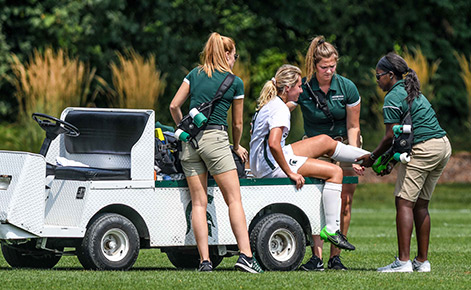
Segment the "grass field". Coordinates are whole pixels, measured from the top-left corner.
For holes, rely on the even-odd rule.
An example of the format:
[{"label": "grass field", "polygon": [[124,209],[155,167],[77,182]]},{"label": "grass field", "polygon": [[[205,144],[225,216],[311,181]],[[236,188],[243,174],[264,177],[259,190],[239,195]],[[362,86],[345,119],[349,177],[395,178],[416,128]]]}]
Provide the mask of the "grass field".
[{"label": "grass field", "polygon": [[[359,186],[355,195],[353,216],[348,239],[357,247],[356,251],[342,254],[342,259],[350,271],[300,272],[268,272],[261,275],[255,275],[233,271],[233,266],[237,257],[225,258],[220,266],[213,273],[204,273],[176,270],[167,259],[166,255],[157,250],[142,250],[133,270],[125,272],[100,272],[83,270],[76,257],[63,257],[57,266],[52,270],[23,270],[11,269],[0,254],[0,289],[9,289],[163,289],[197,288],[206,289],[251,289],[255,288],[272,289],[290,288],[371,289],[391,288],[440,289],[470,289],[471,282],[471,184],[460,184],[438,185],[431,203],[432,231],[429,258],[432,264],[432,273],[377,273],[376,268],[391,263],[397,253],[395,226],[395,216],[393,192],[393,185],[385,184],[369,184]],[[413,240],[411,255],[416,254],[416,244]],[[311,250],[307,250],[305,260],[309,259]]]}]

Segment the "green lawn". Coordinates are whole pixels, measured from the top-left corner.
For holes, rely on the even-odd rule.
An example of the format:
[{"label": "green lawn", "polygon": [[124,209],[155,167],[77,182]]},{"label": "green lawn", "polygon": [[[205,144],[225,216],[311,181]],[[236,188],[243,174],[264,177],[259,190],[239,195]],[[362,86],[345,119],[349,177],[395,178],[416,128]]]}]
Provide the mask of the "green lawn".
[{"label": "green lawn", "polygon": [[[395,217],[393,192],[393,185],[381,184],[360,185],[355,195],[353,217],[348,239],[357,247],[356,251],[342,254],[343,261],[350,270],[342,272],[326,271],[322,273],[300,272],[270,272],[260,275],[255,275],[233,271],[233,266],[237,257],[226,258],[214,273],[201,273],[177,270],[171,265],[166,256],[158,250],[142,250],[133,270],[126,272],[100,272],[83,270],[75,257],[63,257],[57,266],[52,270],[16,270],[10,268],[0,255],[0,289],[55,289],[59,288],[76,289],[149,289],[172,288],[220,288],[239,289],[262,288],[283,288],[378,289],[384,288],[461,289],[469,289],[471,281],[471,185],[463,184],[441,185],[437,187],[431,204],[432,232],[429,258],[432,264],[432,273],[376,273],[376,268],[391,263],[397,253],[395,227]],[[416,245],[415,240],[412,245],[412,255],[416,254]],[[311,255],[308,249],[305,261]]]}]

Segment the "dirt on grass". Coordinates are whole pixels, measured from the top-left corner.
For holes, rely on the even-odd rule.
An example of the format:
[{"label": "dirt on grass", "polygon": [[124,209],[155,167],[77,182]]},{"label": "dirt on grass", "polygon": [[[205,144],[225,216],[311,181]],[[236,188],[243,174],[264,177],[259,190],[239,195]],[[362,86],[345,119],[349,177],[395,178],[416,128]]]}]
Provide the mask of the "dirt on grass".
[{"label": "dirt on grass", "polygon": [[[471,152],[461,152],[453,154],[440,178],[438,183],[471,183]],[[370,169],[365,169],[365,175],[359,177],[359,183],[395,183],[397,175],[397,165],[392,173],[384,177],[378,176]]]}]

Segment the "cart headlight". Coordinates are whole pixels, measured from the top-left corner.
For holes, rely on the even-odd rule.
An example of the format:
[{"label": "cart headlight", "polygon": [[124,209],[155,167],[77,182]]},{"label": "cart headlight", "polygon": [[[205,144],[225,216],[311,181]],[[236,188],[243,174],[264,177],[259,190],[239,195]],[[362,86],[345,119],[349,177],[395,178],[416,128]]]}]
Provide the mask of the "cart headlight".
[{"label": "cart headlight", "polygon": [[13,176],[7,175],[0,175],[0,190],[7,190],[10,184],[12,177]]}]

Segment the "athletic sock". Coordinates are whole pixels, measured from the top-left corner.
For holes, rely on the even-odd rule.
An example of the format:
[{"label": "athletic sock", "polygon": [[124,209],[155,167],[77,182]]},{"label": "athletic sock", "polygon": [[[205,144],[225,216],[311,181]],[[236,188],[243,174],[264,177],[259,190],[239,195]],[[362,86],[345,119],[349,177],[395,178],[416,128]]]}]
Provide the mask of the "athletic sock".
[{"label": "athletic sock", "polygon": [[330,157],[336,161],[352,163],[359,163],[354,160],[366,154],[370,154],[370,152],[360,148],[349,145],[344,144],[340,142],[337,142],[337,145],[334,154]]},{"label": "athletic sock", "polygon": [[330,182],[326,182],[323,191],[322,195],[326,226],[326,230],[330,233],[334,233],[340,229],[340,220],[341,198],[342,184],[338,184]]}]

